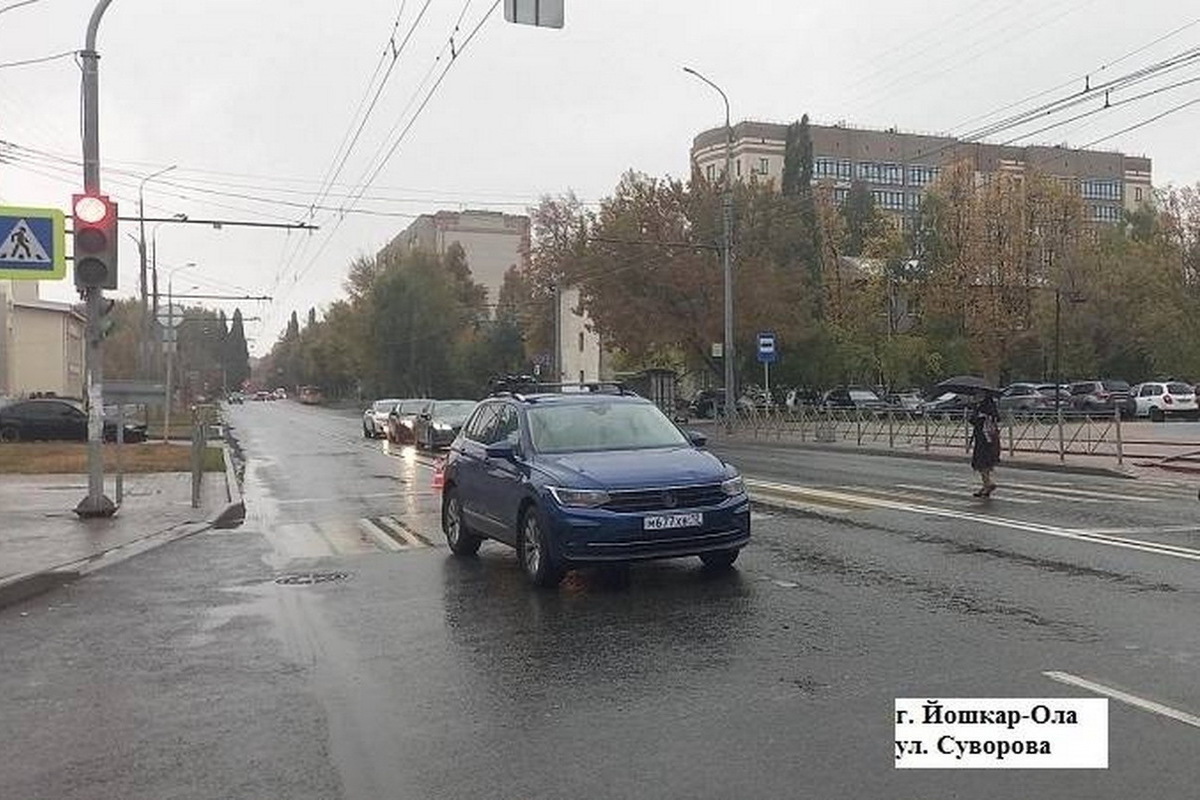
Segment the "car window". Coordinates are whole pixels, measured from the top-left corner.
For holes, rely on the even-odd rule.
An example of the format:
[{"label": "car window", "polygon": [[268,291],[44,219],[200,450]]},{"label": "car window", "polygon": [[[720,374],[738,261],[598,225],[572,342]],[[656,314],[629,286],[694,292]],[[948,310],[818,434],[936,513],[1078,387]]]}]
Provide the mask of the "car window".
[{"label": "car window", "polygon": [[500,406],[495,418],[495,424],[488,429],[485,444],[493,444],[505,442],[515,445],[519,442],[519,414],[511,405],[505,404]]},{"label": "car window", "polygon": [[868,390],[849,390],[849,396],[852,400],[859,401],[875,402],[879,401],[879,397],[875,393]]},{"label": "car window", "polygon": [[1073,384],[1070,389],[1070,393],[1073,395],[1081,395],[1091,393],[1093,384],[1089,383],[1081,383],[1079,384]]},{"label": "car window", "polygon": [[1193,390],[1192,387],[1186,384],[1176,382],[1167,384],[1167,391],[1172,394],[1192,394]]},{"label": "car window", "polygon": [[448,402],[438,402],[431,405],[430,413],[438,419],[457,423],[466,419],[477,405],[476,401],[450,401]]},{"label": "car window", "polygon": [[1121,380],[1107,380],[1100,382],[1103,388],[1111,392],[1128,392],[1130,388],[1129,384],[1125,381]]},{"label": "car window", "polygon": [[531,408],[528,413],[531,440],[535,449],[545,453],[655,448],[687,445],[687,440],[676,426],[654,405],[647,403],[611,402],[546,406]]},{"label": "car window", "polygon": [[500,403],[487,403],[478,407],[475,413],[464,428],[464,436],[469,439],[486,445],[489,430],[494,424]]},{"label": "car window", "polygon": [[1140,394],[1142,396],[1155,396],[1162,393],[1161,386],[1154,384],[1143,384]]}]

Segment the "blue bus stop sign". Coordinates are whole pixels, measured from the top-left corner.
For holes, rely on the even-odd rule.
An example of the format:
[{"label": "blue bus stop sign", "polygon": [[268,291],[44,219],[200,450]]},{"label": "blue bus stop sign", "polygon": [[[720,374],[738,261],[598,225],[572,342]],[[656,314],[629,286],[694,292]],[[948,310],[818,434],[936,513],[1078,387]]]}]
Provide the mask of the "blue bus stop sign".
[{"label": "blue bus stop sign", "polygon": [[768,364],[777,362],[778,357],[776,336],[774,332],[768,331],[758,333],[757,360],[761,363]]},{"label": "blue bus stop sign", "polygon": [[0,207],[0,279],[35,280],[55,280],[65,278],[65,225],[63,213],[57,209],[12,207]]}]

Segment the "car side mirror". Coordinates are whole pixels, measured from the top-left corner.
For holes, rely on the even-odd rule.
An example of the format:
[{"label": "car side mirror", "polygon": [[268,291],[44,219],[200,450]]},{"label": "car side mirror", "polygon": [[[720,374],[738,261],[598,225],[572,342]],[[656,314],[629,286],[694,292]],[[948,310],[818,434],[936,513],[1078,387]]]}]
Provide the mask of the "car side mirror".
[{"label": "car side mirror", "polygon": [[691,444],[696,447],[703,447],[706,445],[708,437],[702,432],[695,430],[688,430],[683,432]]},{"label": "car side mirror", "polygon": [[516,449],[512,442],[506,440],[487,445],[485,449],[487,457],[502,460],[511,460],[515,459]]}]

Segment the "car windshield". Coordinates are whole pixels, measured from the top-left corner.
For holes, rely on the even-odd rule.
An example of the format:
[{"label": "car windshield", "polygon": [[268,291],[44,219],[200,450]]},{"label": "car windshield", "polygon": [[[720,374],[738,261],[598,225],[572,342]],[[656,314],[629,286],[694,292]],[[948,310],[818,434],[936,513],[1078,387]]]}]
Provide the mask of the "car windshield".
[{"label": "car windshield", "polygon": [[869,390],[859,390],[851,389],[849,393],[850,398],[855,401],[877,402],[881,399],[875,393]]},{"label": "car windshield", "polygon": [[1194,390],[1192,386],[1181,383],[1174,382],[1167,384],[1167,392],[1174,395],[1193,394]]},{"label": "car windshield", "polygon": [[559,404],[534,407],[528,413],[530,436],[534,449],[543,453],[560,453],[584,451],[602,451],[674,447],[689,444],[681,431],[654,405],[642,403],[597,401],[584,404]]},{"label": "car windshield", "polygon": [[1129,392],[1130,386],[1127,382],[1120,380],[1106,380],[1102,382],[1103,388],[1111,392]]},{"label": "car windshield", "polygon": [[424,399],[417,400],[406,400],[399,403],[396,409],[398,414],[416,414],[421,412],[428,405],[429,401]]},{"label": "car windshield", "polygon": [[478,403],[474,401],[439,401],[434,404],[432,410],[432,418],[456,424],[463,422],[471,413]]},{"label": "car windshield", "polygon": [[372,409],[377,412],[385,413],[391,409],[398,401],[394,399],[384,399],[375,401],[372,406]]}]

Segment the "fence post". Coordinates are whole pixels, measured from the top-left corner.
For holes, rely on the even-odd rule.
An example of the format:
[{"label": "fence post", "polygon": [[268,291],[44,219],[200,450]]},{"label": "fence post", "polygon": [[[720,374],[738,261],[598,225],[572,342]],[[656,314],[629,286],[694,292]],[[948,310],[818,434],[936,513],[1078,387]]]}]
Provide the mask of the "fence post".
[{"label": "fence post", "polygon": [[201,481],[203,473],[203,459],[206,445],[205,438],[205,428],[202,418],[201,409],[197,406],[193,406],[191,463],[192,471],[191,498],[191,508],[200,508]]},{"label": "fence post", "polygon": [[1015,455],[1015,442],[1013,430],[1015,424],[1016,412],[1014,411],[1009,413],[1007,417],[1007,430],[1009,445],[1009,458],[1012,459]]},{"label": "fence post", "polygon": [[1119,407],[1114,406],[1116,438],[1117,461],[1118,465],[1123,465],[1123,444],[1121,424],[1121,416]]},{"label": "fence post", "polygon": [[1061,462],[1065,461],[1063,422],[1063,413],[1060,401],[1057,405],[1058,453]]},{"label": "fence post", "polygon": [[855,418],[856,426],[856,438],[858,447],[862,445],[862,420],[861,411],[856,410]]},{"label": "fence post", "polygon": [[894,426],[894,419],[893,415],[894,413],[892,409],[887,410],[888,427],[889,449],[895,449]]}]

